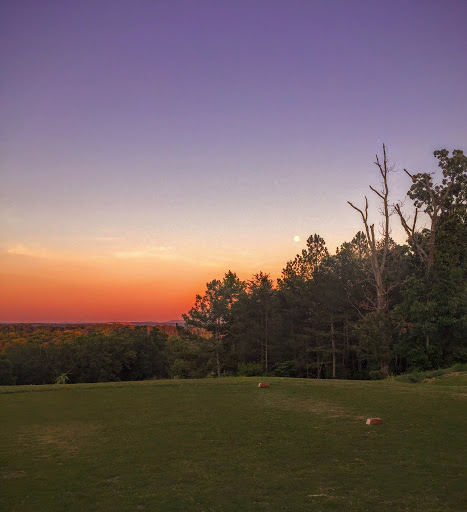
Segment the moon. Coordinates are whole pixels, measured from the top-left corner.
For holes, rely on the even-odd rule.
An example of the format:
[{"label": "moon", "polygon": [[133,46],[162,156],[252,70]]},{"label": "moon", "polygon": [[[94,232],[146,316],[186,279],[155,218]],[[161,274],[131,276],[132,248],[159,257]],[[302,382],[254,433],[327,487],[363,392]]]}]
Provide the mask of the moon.
[{"label": "moon", "polygon": [[293,242],[299,242],[300,240],[300,236],[296,235],[295,235],[293,240],[295,241]]}]

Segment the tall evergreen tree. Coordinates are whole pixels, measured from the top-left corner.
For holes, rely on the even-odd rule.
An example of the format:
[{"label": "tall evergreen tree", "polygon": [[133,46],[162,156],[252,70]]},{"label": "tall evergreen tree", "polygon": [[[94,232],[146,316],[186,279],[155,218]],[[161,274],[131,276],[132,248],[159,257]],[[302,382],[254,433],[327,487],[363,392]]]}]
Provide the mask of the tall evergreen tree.
[{"label": "tall evergreen tree", "polygon": [[235,273],[228,271],[225,275],[222,281],[214,280],[207,284],[204,296],[197,295],[195,304],[187,314],[183,315],[186,325],[203,328],[211,333],[213,341],[213,345],[216,361],[217,374],[220,378],[222,369],[221,360],[221,354],[226,348],[223,342],[229,329],[231,321],[232,307],[239,297],[245,288],[245,283],[240,280]]}]

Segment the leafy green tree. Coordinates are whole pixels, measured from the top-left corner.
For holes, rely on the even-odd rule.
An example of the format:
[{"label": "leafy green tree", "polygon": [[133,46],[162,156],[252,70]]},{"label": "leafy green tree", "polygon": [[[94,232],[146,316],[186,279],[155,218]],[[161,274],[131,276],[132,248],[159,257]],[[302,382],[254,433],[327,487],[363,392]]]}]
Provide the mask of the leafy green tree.
[{"label": "leafy green tree", "polygon": [[396,348],[398,357],[405,359],[408,369],[433,369],[464,361],[467,357],[466,335],[467,327],[467,224],[466,219],[449,215],[438,227],[435,258],[434,263],[427,273],[426,269],[414,266],[413,274],[406,280],[400,301],[395,310],[400,327],[400,335]]},{"label": "leafy green tree", "polygon": [[[403,213],[400,203],[395,205],[395,209],[406,232],[409,240],[421,262],[429,270],[435,262],[436,242],[440,224],[446,217],[458,214],[462,215],[462,211],[465,211],[467,200],[467,158],[461,150],[454,150],[451,157],[446,149],[434,151],[434,156],[439,160],[438,165],[442,172],[442,177],[436,181],[433,173],[419,173],[414,175],[405,170],[412,182],[408,195],[413,201],[416,208],[413,222],[411,226]],[[419,210],[423,211],[430,218],[430,229],[422,233],[417,231],[416,224]]]},{"label": "leafy green tree", "polygon": [[277,359],[281,357],[281,346],[280,342],[281,328],[281,318],[276,290],[269,275],[260,271],[245,283],[246,287],[239,295],[237,300],[232,306],[230,314],[229,329],[226,337],[231,345],[231,357],[229,365],[231,371],[239,371],[240,364],[260,364],[263,372],[267,372]]},{"label": "leafy green tree", "polygon": [[169,366],[169,373],[172,378],[201,378],[209,376],[214,368],[211,362],[211,351],[205,342],[206,340],[199,337],[191,336],[173,335],[168,338],[166,345],[166,353]]},{"label": "leafy green tree", "polygon": [[13,374],[13,365],[10,360],[5,357],[4,355],[0,355],[0,385],[14,385],[16,380]]},{"label": "leafy green tree", "polygon": [[235,273],[229,271],[225,275],[222,281],[216,280],[207,283],[205,294],[196,296],[195,304],[188,313],[183,316],[186,325],[196,327],[202,328],[211,333],[214,351],[216,359],[217,376],[220,377],[222,369],[221,360],[221,354],[226,348],[224,341],[229,330],[233,303],[237,302],[240,296],[244,291],[245,287],[245,283],[240,280]]},{"label": "leafy green tree", "polygon": [[321,345],[321,353],[330,355],[332,368],[331,372],[332,378],[336,378],[337,374],[337,361],[338,353],[342,351],[338,346],[343,337],[341,335],[341,329],[337,329],[344,323],[344,311],[346,306],[344,285],[339,273],[340,269],[338,258],[329,256],[321,264],[315,271],[312,284],[313,308],[313,316],[315,325],[319,328],[318,332],[323,342]]},{"label": "leafy green tree", "polygon": [[88,336],[79,337],[74,344],[76,366],[70,376],[70,381],[77,382],[97,382],[118,381],[123,380],[123,376],[130,370],[136,359],[136,354],[131,341],[126,337],[118,333],[116,334],[105,335],[100,333],[94,333]]},{"label": "leafy green tree", "polygon": [[301,253],[296,255],[294,259],[287,262],[286,266],[282,272],[282,277],[279,281],[279,284],[286,284],[288,280],[293,280],[299,278],[305,281],[308,281],[312,279],[314,271],[329,254],[328,249],[327,251],[325,240],[315,233],[309,237],[306,242],[306,249],[303,249]]},{"label": "leafy green tree", "polygon": [[[467,158],[461,150],[454,150],[451,157],[446,149],[433,152],[442,174],[439,178],[431,173],[408,174],[413,182],[408,194],[416,206],[413,223],[409,225],[398,204],[395,208],[406,231],[409,243],[418,260],[418,266],[414,266],[413,275],[406,281],[401,300],[396,310],[401,328],[401,335],[397,347],[398,354],[405,359],[409,368],[430,369],[461,360],[466,356],[465,340],[467,295],[466,290],[467,266]],[[416,222],[419,209],[430,218],[430,227],[421,231],[417,231]]]},{"label": "leafy green tree", "polygon": [[278,279],[279,295],[288,328],[288,338],[287,342],[290,348],[290,353],[286,357],[294,362],[298,376],[309,377],[313,365],[312,361],[313,353],[317,358],[316,366],[319,375],[321,364],[320,356],[321,351],[316,349],[316,330],[312,319],[313,300],[311,283],[316,270],[329,255],[325,242],[318,234],[309,237],[307,241],[307,248],[297,255],[294,260],[289,261],[282,272],[282,277]]},{"label": "leafy green tree", "polygon": [[359,343],[358,348],[360,356],[364,358],[368,364],[368,370],[378,370],[386,377],[389,372],[389,364],[391,359],[394,341],[395,331],[392,321],[391,315],[383,311],[373,311],[366,315],[363,319],[356,323],[354,329]]},{"label": "leafy green tree", "polygon": [[154,378],[164,378],[168,376],[168,365],[165,353],[165,346],[168,335],[156,328],[152,328],[144,326],[139,326],[132,329],[128,328],[121,333],[128,341],[135,356],[131,360],[131,364],[123,366],[121,380],[144,380]]},{"label": "leafy green tree", "polygon": [[31,340],[26,343],[14,343],[5,351],[5,355],[11,362],[13,366],[13,375],[15,376],[17,384],[53,384],[57,375],[56,369],[57,365],[56,356],[56,347],[47,343],[39,343],[37,340],[38,336],[33,335]]},{"label": "leafy green tree", "polygon": [[273,325],[273,320],[272,316],[274,311],[276,301],[275,292],[272,281],[269,275],[259,271],[248,283],[248,288],[250,303],[252,307],[251,311],[256,316],[258,329],[255,330],[260,341],[261,361],[264,371],[267,372],[269,368],[269,357],[271,332]]}]

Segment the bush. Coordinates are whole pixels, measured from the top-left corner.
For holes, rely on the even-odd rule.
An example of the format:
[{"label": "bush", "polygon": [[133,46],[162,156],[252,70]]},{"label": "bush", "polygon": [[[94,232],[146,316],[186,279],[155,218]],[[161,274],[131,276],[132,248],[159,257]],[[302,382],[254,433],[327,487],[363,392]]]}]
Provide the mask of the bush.
[{"label": "bush", "polygon": [[276,364],[273,371],[273,375],[279,377],[296,377],[297,373],[296,368],[292,361],[284,361],[286,362]]},{"label": "bush", "polygon": [[371,370],[369,373],[369,378],[372,380],[382,380],[386,378],[386,374],[381,370]]},{"label": "bush", "polygon": [[264,371],[261,364],[259,363],[255,363],[251,362],[249,363],[239,363],[237,369],[237,374],[240,376],[256,376],[263,375]]},{"label": "bush", "polygon": [[401,382],[416,383],[421,382],[426,379],[431,379],[445,375],[451,373],[455,371],[462,371],[467,368],[467,364],[460,364],[460,363],[450,368],[440,369],[423,372],[416,371],[396,377],[396,380]]},{"label": "bush", "polygon": [[396,380],[400,382],[409,383],[418,383],[425,379],[425,374],[420,372],[411,372],[413,373],[404,374],[396,377]]},{"label": "bush", "polygon": [[68,383],[69,379],[68,375],[64,373],[56,377],[56,381],[55,379],[56,384],[64,384]]},{"label": "bush", "polygon": [[191,377],[191,367],[188,361],[181,359],[176,359],[173,363],[171,367],[171,371],[173,375],[173,378],[178,379],[187,379]]},{"label": "bush", "polygon": [[451,368],[447,368],[449,369],[439,369],[431,371],[426,372],[425,374],[425,378],[433,378],[441,376],[446,374],[451,373]]},{"label": "bush", "polygon": [[414,372],[412,373],[407,375],[407,382],[412,383],[418,383],[424,380],[425,378],[425,374],[420,372]]}]

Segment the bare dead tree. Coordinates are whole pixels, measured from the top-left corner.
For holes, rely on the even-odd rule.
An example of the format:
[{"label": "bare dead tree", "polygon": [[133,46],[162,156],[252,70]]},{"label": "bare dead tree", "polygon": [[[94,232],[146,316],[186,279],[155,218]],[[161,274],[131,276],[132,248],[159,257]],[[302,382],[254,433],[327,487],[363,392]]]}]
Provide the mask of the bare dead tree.
[{"label": "bare dead tree", "polygon": [[369,259],[374,280],[374,285],[376,290],[377,302],[376,306],[378,311],[383,311],[387,309],[387,296],[388,290],[385,281],[385,275],[387,259],[390,241],[390,215],[389,198],[388,175],[392,168],[388,164],[388,162],[385,145],[383,143],[383,160],[382,164],[377,154],[375,163],[381,176],[381,181],[382,189],[378,191],[370,185],[370,189],[382,200],[382,206],[380,210],[382,215],[381,232],[382,238],[378,241],[375,234],[375,227],[374,223],[370,224],[368,213],[368,199],[365,195],[365,205],[364,209],[360,209],[349,201],[348,204],[355,210],[360,213],[365,230],[366,236],[366,252]]}]

